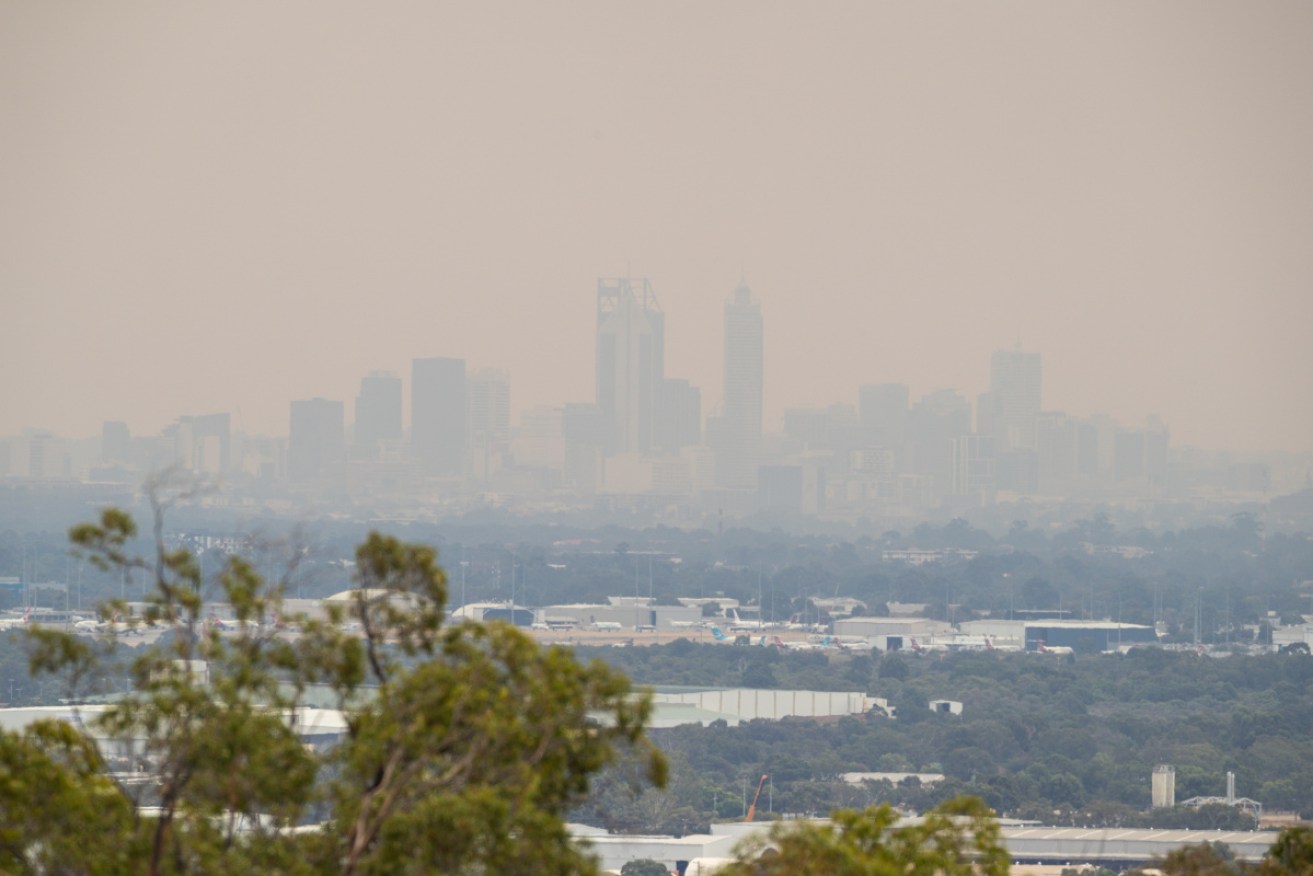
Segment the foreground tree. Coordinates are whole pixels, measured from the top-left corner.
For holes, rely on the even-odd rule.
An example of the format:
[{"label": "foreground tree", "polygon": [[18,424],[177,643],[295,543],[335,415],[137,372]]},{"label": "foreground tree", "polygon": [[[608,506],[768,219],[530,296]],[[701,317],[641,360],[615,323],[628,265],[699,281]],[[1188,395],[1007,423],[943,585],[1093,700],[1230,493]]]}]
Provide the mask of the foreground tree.
[{"label": "foreground tree", "polygon": [[737,861],[722,872],[729,876],[935,876],[1006,876],[1010,863],[991,810],[976,798],[957,798],[929,811],[919,823],[898,826],[899,815],[887,804],[862,810],[837,810],[829,823],[782,822],[774,826],[767,837],[748,844],[740,853]]},{"label": "foreground tree", "polygon": [[1313,876],[1313,830],[1304,826],[1283,829],[1269,851],[1259,868],[1260,876]]},{"label": "foreground tree", "polygon": [[[567,649],[543,648],[508,625],[445,624],[446,581],[432,549],[373,534],[356,551],[356,588],[348,604],[332,606],[326,619],[284,618],[279,583],[264,582],[240,557],[229,560],[217,582],[238,623],[235,635],[203,616],[202,575],[191,553],[167,549],[162,518],[170,503],[155,490],[154,554],[145,559],[129,552],[137,531],[130,516],[112,509],[70,533],[77,548],[103,568],[148,575],[153,586],[146,610],[126,623],[167,624],[172,629],[132,662],[133,691],[90,721],[98,736],[132,743],[119,767],[148,771],[154,783],[120,787],[109,780],[95,744],[71,723],[40,723],[23,735],[0,734],[0,868],[7,872],[113,873],[262,872],[345,873],[588,873],[596,868],[565,833],[564,814],[586,794],[590,777],[613,760],[619,747],[636,747],[653,782],[664,782],[664,761],[642,734],[649,707],[621,675],[597,663],[582,666]],[[95,676],[102,649],[90,640],[50,629],[33,632],[33,671],[61,672],[71,684]],[[297,723],[316,713],[304,707],[311,689],[328,690],[347,723],[342,741],[324,753],[309,750],[297,735]],[[268,617],[300,627],[294,635],[257,624]],[[125,605],[109,605],[101,614],[128,618]],[[294,830],[309,821],[322,828]]]}]

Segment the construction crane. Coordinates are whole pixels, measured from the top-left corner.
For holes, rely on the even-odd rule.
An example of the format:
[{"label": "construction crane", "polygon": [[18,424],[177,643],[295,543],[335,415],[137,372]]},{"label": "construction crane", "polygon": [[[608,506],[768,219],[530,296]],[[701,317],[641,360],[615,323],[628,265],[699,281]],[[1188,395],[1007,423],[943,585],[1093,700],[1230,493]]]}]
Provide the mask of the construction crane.
[{"label": "construction crane", "polygon": [[751,823],[754,819],[757,805],[763,788],[768,778],[768,774],[763,774],[761,778],[753,800],[746,813],[745,823]]}]

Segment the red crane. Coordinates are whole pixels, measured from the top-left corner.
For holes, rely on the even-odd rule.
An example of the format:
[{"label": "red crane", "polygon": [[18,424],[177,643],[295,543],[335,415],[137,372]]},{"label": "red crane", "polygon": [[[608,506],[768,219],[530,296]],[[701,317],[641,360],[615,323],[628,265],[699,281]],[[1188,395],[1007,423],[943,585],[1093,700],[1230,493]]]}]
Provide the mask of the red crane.
[{"label": "red crane", "polygon": [[754,820],[756,809],[762,790],[768,778],[768,774],[763,774],[761,778],[753,800],[747,811],[745,822],[750,823]]}]

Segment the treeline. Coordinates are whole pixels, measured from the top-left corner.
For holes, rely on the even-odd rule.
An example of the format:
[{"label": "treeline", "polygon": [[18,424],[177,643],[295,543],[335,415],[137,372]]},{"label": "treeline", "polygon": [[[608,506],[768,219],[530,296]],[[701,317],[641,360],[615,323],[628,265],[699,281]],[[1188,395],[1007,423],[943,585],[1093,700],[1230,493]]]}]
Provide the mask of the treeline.
[{"label": "treeline", "polygon": [[[756,721],[739,726],[682,727],[651,734],[671,759],[669,789],[633,794],[621,770],[604,777],[584,817],[620,830],[691,830],[712,820],[741,818],[761,774],[772,776],[760,810],[817,816],[833,809],[885,802],[922,810],[963,793],[979,796],[1002,815],[1084,826],[1246,828],[1253,821],[1229,806],[1149,811],[1151,768],[1168,763],[1176,769],[1176,799],[1225,795],[1225,772],[1236,772],[1238,795],[1258,800],[1268,809],[1313,812],[1313,659],[1301,654],[1212,658],[1146,648],[1123,656],[1048,658],[1036,655],[963,652],[927,658],[783,654],[772,648],[712,646],[678,642],[666,647],[588,650],[581,654],[604,660],[644,684],[714,684],[765,687],[863,690],[891,701],[896,719],[875,715],[826,723],[808,720]],[[846,772],[935,772],[946,780],[923,788],[918,782],[849,784],[839,778]],[[958,700],[965,705],[960,716],[933,713],[927,706],[930,699]]]},{"label": "treeline", "polygon": [[[925,604],[927,616],[956,621],[1024,609],[1062,610],[1077,618],[1111,618],[1133,623],[1167,622],[1172,635],[1193,637],[1196,614],[1206,642],[1263,640],[1270,612],[1290,623],[1310,607],[1302,585],[1313,568],[1313,540],[1307,535],[1265,534],[1253,514],[1235,514],[1224,523],[1166,532],[1116,528],[1105,515],[1079,519],[1059,530],[1035,529],[1022,520],[997,537],[959,520],[846,541],[767,530],[687,531],[661,527],[639,530],[609,527],[594,530],[421,524],[391,527],[401,538],[436,546],[449,577],[450,602],[511,599],[526,606],[603,601],[610,595],[640,595],[671,604],[679,597],[722,597],[760,606],[766,619],[825,621],[813,600],[845,595],[864,601],[866,614],[879,614],[892,602]],[[322,597],[350,586],[350,553],[366,531],[359,523],[323,523],[302,531],[274,519],[226,531],[186,517],[173,522],[177,545],[199,553],[209,595],[219,592],[214,577],[228,556],[205,539],[222,537],[269,579],[287,575],[289,596]],[[103,599],[140,596],[142,584],[107,575],[69,558],[65,531],[21,533],[0,531],[0,575],[24,575],[30,581],[70,582],[70,604],[88,607]],[[936,550],[950,553],[923,566],[885,557],[888,551]]]},{"label": "treeline", "polygon": [[[1266,643],[1273,622],[1297,623],[1309,606],[1303,583],[1313,568],[1313,539],[1306,535],[1265,534],[1257,517],[1241,512],[1220,523],[1166,532],[1117,527],[1104,515],[1081,518],[1060,529],[1039,529],[1017,520],[1005,534],[992,535],[960,519],[844,541],[823,536],[748,529],[684,531],[667,527],[575,529],[540,525],[411,524],[392,527],[406,540],[435,545],[448,572],[449,602],[512,599],[527,606],[604,601],[614,595],[650,596],[667,605],[684,596],[732,599],[760,607],[767,620],[828,621],[814,600],[839,595],[863,600],[866,614],[881,614],[891,602],[924,604],[925,615],[955,622],[983,616],[1002,617],[1020,609],[1063,610],[1075,618],[1111,618],[1133,623],[1165,622],[1170,640],[1193,641],[1196,617],[1204,643]],[[201,592],[209,599],[220,594],[215,576],[229,558],[208,539],[223,538],[268,579],[286,577],[288,597],[323,597],[351,586],[351,551],[364,534],[364,525],[338,521],[301,529],[275,518],[247,521],[242,527],[222,528],[193,508],[170,519],[170,545],[196,552],[205,581]],[[23,574],[28,581],[69,582],[69,605],[86,609],[110,598],[139,598],[146,582],[103,573],[69,556],[65,531],[0,531],[0,574]],[[922,566],[885,558],[887,550],[947,550],[943,557]],[[16,605],[14,592],[0,592],[0,608]],[[61,594],[42,593],[47,602]]]}]

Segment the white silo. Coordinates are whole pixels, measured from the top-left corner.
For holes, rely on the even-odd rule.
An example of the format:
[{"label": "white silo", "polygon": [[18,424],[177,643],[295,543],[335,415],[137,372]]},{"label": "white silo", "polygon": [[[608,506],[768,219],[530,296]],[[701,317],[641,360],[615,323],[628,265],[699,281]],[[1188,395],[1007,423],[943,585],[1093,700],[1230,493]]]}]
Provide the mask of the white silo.
[{"label": "white silo", "polygon": [[1159,765],[1154,767],[1152,775],[1152,808],[1169,808],[1175,806],[1175,774],[1174,767],[1169,765]]}]

